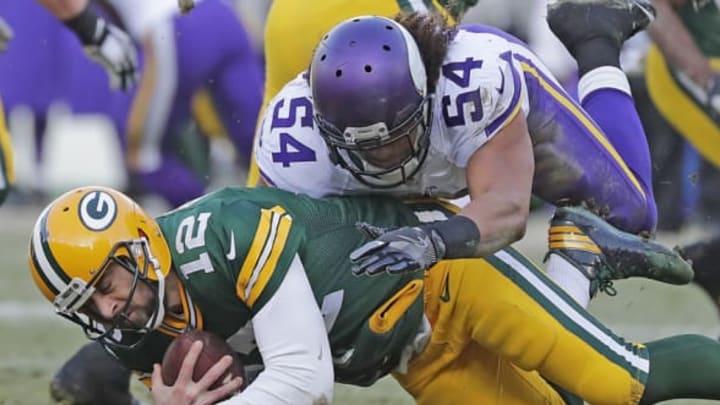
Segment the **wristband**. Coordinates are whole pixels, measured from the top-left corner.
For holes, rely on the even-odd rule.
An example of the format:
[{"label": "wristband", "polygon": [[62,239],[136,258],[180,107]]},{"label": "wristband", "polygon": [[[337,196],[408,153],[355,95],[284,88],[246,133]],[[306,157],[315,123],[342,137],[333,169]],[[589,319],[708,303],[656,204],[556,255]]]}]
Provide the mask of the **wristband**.
[{"label": "wristband", "polygon": [[69,28],[76,33],[83,45],[94,45],[98,43],[104,31],[104,20],[96,15],[90,8],[89,4],[87,7],[76,16],[64,21],[64,24]]},{"label": "wristband", "polygon": [[474,221],[468,217],[461,215],[456,215],[445,221],[440,221],[420,226],[427,231],[435,231],[442,239],[445,245],[445,253],[443,257],[449,259],[476,257],[476,250],[481,238],[480,232]]}]

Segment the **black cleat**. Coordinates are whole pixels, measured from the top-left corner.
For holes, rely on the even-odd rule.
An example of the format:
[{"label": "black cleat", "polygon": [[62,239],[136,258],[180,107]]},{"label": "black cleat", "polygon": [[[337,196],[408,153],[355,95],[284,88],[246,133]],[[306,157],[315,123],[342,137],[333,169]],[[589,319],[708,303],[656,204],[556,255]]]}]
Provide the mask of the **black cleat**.
[{"label": "black cleat", "polygon": [[50,384],[50,395],[53,401],[65,405],[134,405],[140,403],[132,397],[129,388],[130,371],[123,366],[108,353],[103,348],[99,342],[93,342],[87,344],[68,360],[56,374]]},{"label": "black cleat", "polygon": [[554,33],[574,56],[578,45],[593,39],[603,38],[609,41],[619,49],[624,42],[636,33],[645,29],[655,19],[655,10],[650,0],[559,0],[549,3],[547,19],[549,26]]},{"label": "black cleat", "polygon": [[689,263],[681,257],[679,253],[656,242],[637,235],[621,231],[586,209],[578,207],[561,207],[556,210],[549,231],[549,253],[556,253],[576,266],[590,281],[591,297],[599,290],[614,296],[616,292],[611,281],[633,277],[643,277],[671,284],[683,285],[693,280],[693,270]]}]

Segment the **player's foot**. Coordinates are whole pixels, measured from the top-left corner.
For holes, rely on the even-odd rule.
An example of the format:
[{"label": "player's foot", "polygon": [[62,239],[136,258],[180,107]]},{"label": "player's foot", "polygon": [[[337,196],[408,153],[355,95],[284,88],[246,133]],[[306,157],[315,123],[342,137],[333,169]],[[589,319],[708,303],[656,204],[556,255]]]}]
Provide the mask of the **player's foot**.
[{"label": "player's foot", "polygon": [[97,404],[120,405],[133,405],[141,403],[133,398],[129,390],[130,372],[106,352],[98,342],[92,342],[81,348],[74,356],[69,359],[55,375],[50,384],[50,395],[55,402],[67,405],[82,405]]},{"label": "player's foot", "polygon": [[618,230],[598,216],[583,208],[577,207],[561,207],[556,210],[549,232],[549,253],[558,254],[576,266],[590,281],[590,292],[593,297],[599,290],[614,296],[615,292],[611,281],[633,277],[643,277],[671,284],[688,284],[693,278],[693,271],[689,263],[680,256],[678,252],[667,248],[656,242],[636,235]]},{"label": "player's foot", "polygon": [[702,288],[711,298],[720,311],[720,266],[717,264],[720,263],[720,233],[715,236],[680,247],[680,254],[685,258],[691,261],[695,274],[694,282]]},{"label": "player's foot", "polygon": [[547,19],[549,26],[554,33],[574,56],[581,45],[592,40],[603,39],[608,41],[619,49],[626,40],[636,33],[646,28],[655,19],[655,11],[650,0],[559,0],[549,3]]}]

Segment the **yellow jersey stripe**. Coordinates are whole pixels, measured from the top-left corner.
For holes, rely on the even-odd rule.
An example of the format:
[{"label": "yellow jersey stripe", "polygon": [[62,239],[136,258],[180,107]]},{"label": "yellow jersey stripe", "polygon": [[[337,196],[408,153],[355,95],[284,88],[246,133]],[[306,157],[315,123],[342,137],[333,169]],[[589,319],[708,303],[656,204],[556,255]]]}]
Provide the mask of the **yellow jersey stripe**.
[{"label": "yellow jersey stripe", "polygon": [[640,183],[621,157],[604,135],[586,115],[576,107],[574,103],[569,100],[551,85],[538,73],[537,69],[526,62],[521,62],[522,69],[536,78],[545,91],[558,101],[580,121],[590,132],[593,136],[608,152],[621,168],[625,174],[642,196],[644,200],[648,199]]},{"label": "yellow jersey stripe", "polygon": [[291,216],[286,215],[282,215],[280,219],[273,245],[268,257],[261,266],[254,271],[249,284],[246,289],[247,303],[249,307],[253,306],[263,291],[277,267],[278,261],[287,241],[292,224]]},{"label": "yellow jersey stripe", "polygon": [[[250,248],[241,268],[236,286],[236,295],[251,308],[259,293],[255,294],[251,302],[250,297],[252,289],[260,280],[262,285],[256,286],[264,288],[277,263],[277,259],[285,245],[289,233],[291,218],[285,214],[285,210],[278,205],[270,209],[262,209],[259,222]],[[273,267],[266,276],[263,271],[268,266]],[[259,277],[262,272],[263,277]]]}]

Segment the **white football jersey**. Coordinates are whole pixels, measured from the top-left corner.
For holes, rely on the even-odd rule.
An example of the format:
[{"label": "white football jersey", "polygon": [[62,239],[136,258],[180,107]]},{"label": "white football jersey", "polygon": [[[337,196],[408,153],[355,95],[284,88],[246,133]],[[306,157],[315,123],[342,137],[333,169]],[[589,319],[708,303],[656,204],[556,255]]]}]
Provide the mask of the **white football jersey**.
[{"label": "white football jersey", "polygon": [[453,198],[467,194],[465,168],[471,155],[493,137],[519,113],[528,114],[529,106],[527,85],[522,72],[521,60],[532,60],[535,67],[542,64],[522,43],[500,34],[498,30],[482,26],[470,26],[459,30],[450,44],[441,71],[433,101],[433,114],[428,155],[416,174],[404,184],[387,189],[370,187],[359,181],[349,172],[331,161],[327,147],[313,118],[311,91],[304,72],[286,85],[270,103],[266,111],[255,142],[255,157],[263,179],[277,187],[318,197],[348,194],[387,193],[399,196],[427,196]]}]

